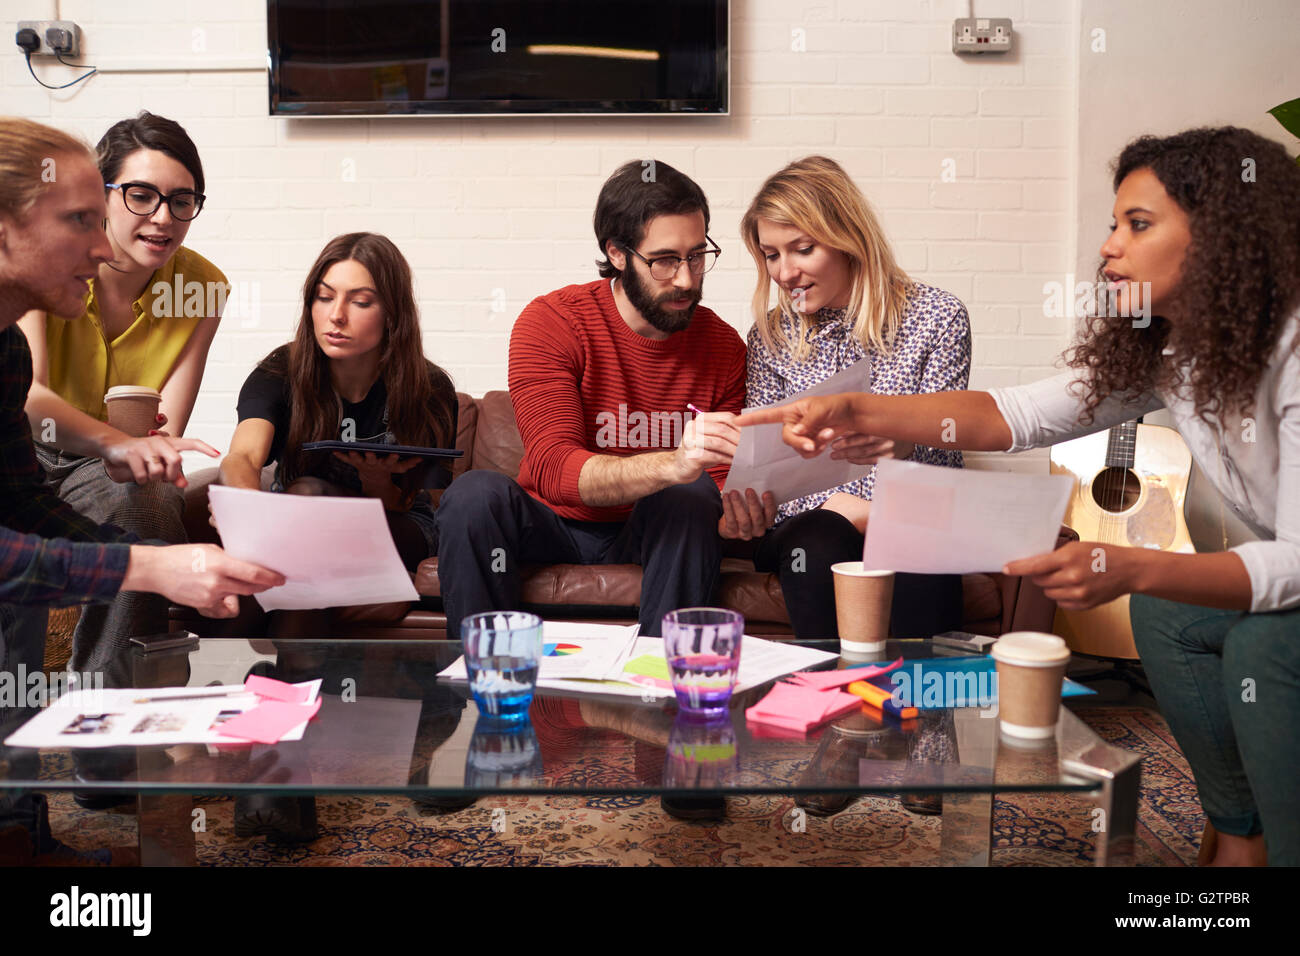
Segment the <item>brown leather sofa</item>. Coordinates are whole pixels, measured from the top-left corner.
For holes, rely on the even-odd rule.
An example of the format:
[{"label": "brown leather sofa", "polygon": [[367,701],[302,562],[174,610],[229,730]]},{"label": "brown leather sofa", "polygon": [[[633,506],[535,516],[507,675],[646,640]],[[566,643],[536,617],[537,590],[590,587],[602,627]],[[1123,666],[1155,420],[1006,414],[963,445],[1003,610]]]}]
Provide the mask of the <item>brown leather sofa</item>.
[{"label": "brown leather sofa", "polygon": [[[537,565],[523,570],[524,607],[550,619],[580,619],[616,623],[634,623],[642,574],[639,565]],[[1056,604],[1030,581],[997,573],[964,575],[964,630],[992,636],[1014,630],[1051,631]],[[478,399],[460,393],[458,447],[466,454],[454,464],[455,477],[471,468],[487,468],[516,478],[523,450],[508,392],[495,390]],[[345,611],[335,617],[336,638],[446,638],[446,618],[442,611],[436,556],[420,564],[414,580],[422,601],[403,614],[400,608]],[[733,556],[724,560],[719,603],[744,614],[748,634],[773,636],[792,635],[777,575],[755,571],[752,562],[742,557],[744,546],[737,541]],[[207,521],[207,488],[217,469],[207,469],[192,476],[186,494],[186,525],[193,541],[217,541]],[[175,609],[172,616],[202,634],[202,619],[188,609]],[[1072,530],[1063,527],[1057,546],[1078,538]]]}]

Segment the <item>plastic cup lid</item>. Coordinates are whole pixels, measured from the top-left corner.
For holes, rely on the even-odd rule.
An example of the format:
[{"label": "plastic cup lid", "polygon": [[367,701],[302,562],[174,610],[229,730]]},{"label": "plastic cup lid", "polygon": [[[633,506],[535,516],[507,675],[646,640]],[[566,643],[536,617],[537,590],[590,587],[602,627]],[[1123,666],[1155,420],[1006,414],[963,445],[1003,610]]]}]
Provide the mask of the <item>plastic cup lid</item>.
[{"label": "plastic cup lid", "polygon": [[1070,658],[1070,650],[1063,639],[1055,635],[1037,632],[1013,632],[1004,635],[993,645],[990,654],[994,659],[1021,666],[1049,666],[1056,665]]},{"label": "plastic cup lid", "polygon": [[161,398],[160,392],[152,388],[143,386],[124,386],[111,387],[105,394],[105,402],[121,398],[145,397],[150,398]]},{"label": "plastic cup lid", "polygon": [[849,561],[833,564],[831,569],[833,573],[857,577],[880,577],[893,575],[895,572],[891,570],[875,569],[864,569],[862,561]]}]

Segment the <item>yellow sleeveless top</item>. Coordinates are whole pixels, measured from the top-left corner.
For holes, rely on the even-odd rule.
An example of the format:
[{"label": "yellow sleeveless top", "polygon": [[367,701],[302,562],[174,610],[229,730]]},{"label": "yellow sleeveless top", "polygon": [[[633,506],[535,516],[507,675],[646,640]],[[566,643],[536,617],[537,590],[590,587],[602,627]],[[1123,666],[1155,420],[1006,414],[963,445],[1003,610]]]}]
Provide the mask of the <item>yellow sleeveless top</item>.
[{"label": "yellow sleeveless top", "polygon": [[111,343],[106,338],[92,284],[84,319],[67,320],[47,314],[46,329],[49,387],[68,403],[96,419],[107,420],[103,397],[109,388],[120,385],[139,385],[161,390],[200,320],[219,314],[230,288],[225,275],[214,264],[183,246],[166,264],[154,273],[141,296],[132,305],[135,321]]}]

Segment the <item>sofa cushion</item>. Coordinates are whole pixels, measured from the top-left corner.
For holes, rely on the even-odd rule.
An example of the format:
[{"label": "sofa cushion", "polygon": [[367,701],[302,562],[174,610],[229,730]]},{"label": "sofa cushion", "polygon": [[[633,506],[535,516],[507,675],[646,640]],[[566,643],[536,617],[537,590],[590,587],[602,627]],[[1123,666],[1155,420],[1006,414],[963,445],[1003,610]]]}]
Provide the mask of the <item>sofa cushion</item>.
[{"label": "sofa cushion", "polygon": [[[635,608],[639,603],[642,569],[634,564],[598,565],[553,564],[521,567],[522,603],[533,605],[581,607],[602,607]],[[441,598],[440,584],[437,574],[438,558],[434,557],[421,562],[415,577],[416,590],[422,597]]]},{"label": "sofa cushion", "polygon": [[[612,607],[633,608],[638,607],[642,572],[638,565],[558,565],[526,566],[521,570],[522,600],[525,604],[556,607]],[[778,576],[773,573],[755,571],[752,562],[727,557],[722,564],[722,575],[718,601],[721,606],[740,610],[748,621],[761,621],[789,625],[789,619]],[[994,578],[987,574],[963,574],[963,628],[978,633],[998,633],[1003,611],[1002,592]],[[416,590],[424,597],[441,598],[437,557],[421,562],[415,578]]]},{"label": "sofa cushion", "polygon": [[507,391],[490,391],[478,402],[478,415],[473,452],[473,467],[477,469],[489,469],[516,479],[523,454],[523,445],[515,420],[514,409]]}]

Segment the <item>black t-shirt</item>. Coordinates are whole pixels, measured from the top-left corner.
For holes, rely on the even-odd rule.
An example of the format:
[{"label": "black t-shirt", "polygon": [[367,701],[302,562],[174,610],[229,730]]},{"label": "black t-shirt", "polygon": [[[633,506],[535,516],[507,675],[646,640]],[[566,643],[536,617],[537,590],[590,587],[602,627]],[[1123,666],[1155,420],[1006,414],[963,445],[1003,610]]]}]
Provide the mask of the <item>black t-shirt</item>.
[{"label": "black t-shirt", "polygon": [[[281,489],[285,445],[290,423],[291,399],[288,379],[258,366],[252,370],[241,389],[237,405],[238,422],[253,418],[270,421],[276,430],[265,464],[276,463],[276,489]],[[387,394],[383,379],[378,379],[361,402],[353,403],[340,398],[342,409],[338,433],[333,437],[339,440],[397,443],[397,439],[388,429]],[[317,455],[318,464],[308,469],[308,474],[360,493],[361,487],[357,471],[330,453]],[[451,414],[451,439],[449,444],[454,444],[457,429],[458,405],[454,390],[444,376],[430,376],[434,390],[430,400],[430,408],[449,407]],[[424,483],[426,488],[445,489],[451,482],[450,460],[436,462],[429,470]]]}]

